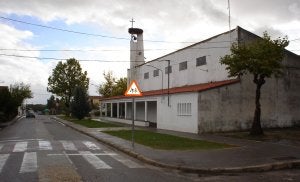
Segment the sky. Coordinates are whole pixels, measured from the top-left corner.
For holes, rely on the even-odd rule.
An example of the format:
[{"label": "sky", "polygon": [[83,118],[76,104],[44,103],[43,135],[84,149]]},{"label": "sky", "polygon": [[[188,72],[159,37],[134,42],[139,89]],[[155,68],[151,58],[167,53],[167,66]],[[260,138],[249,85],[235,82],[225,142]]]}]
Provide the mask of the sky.
[{"label": "sky", "polygon": [[[0,85],[9,85],[22,82],[30,85],[34,98],[25,101],[29,104],[46,104],[47,100],[51,95],[47,90],[48,79],[59,60],[64,60],[71,58],[79,59],[83,71],[87,71],[90,79],[89,95],[98,95],[97,87],[104,82],[103,72],[112,71],[115,78],[126,77],[129,66],[129,37],[128,30],[131,26],[130,19],[134,19],[134,27],[144,29],[144,45],[146,62],[189,45],[193,42],[201,41],[239,26],[260,36],[265,30],[274,38],[288,36],[290,43],[287,49],[299,55],[300,51],[300,0],[230,0],[230,27],[229,23],[229,11],[228,0],[153,0],[149,1],[143,0],[84,0],[0,0]],[[81,34],[57,30],[57,29],[70,30]],[[50,29],[44,27],[51,27],[56,29]],[[56,58],[54,59],[44,59],[42,58]]]}]

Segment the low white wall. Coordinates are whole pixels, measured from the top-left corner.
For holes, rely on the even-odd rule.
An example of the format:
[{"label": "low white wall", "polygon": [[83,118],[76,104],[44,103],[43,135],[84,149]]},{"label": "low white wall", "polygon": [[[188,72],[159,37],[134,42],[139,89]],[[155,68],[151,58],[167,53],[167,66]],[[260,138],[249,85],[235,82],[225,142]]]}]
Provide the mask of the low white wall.
[{"label": "low white wall", "polygon": [[[167,95],[166,95],[160,98],[163,100],[157,102],[157,108],[158,106],[157,113],[158,118],[157,121],[157,128],[162,129],[194,133],[198,133],[198,116],[197,112],[198,108],[198,94],[199,93],[196,92],[192,93],[188,93],[174,94],[170,95],[170,106],[168,106],[168,99]],[[177,104],[179,103],[191,103],[191,115],[186,116],[182,116],[178,115],[177,110]]]},{"label": "low white wall", "polygon": [[[119,122],[119,123],[132,124],[132,120],[128,120],[116,118],[106,117],[101,117],[99,118],[105,120],[110,121]],[[149,125],[149,123],[148,122],[140,121],[135,121],[135,124],[133,125],[137,126],[141,126],[148,127]]]}]

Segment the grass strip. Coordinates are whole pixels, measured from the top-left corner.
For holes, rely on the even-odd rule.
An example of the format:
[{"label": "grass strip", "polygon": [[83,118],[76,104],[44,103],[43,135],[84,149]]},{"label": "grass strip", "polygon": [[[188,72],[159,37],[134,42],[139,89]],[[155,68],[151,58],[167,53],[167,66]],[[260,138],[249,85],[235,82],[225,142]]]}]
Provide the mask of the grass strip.
[{"label": "grass strip", "polygon": [[[211,141],[198,140],[181,137],[171,135],[167,134],[163,134],[149,131],[141,130],[136,130],[134,133],[134,138],[135,142],[149,147],[157,149],[170,150],[203,150],[218,149],[222,149],[231,147],[235,147],[234,146],[222,143],[210,142]],[[131,141],[131,130],[120,130],[116,131],[104,131],[105,133],[124,139]]]},{"label": "grass strip", "polygon": [[231,137],[235,138],[253,140],[258,141],[278,141],[283,140],[300,141],[300,128],[298,127],[293,127],[295,128],[290,128],[272,129],[265,129],[264,134],[265,135],[257,136],[253,136],[248,133],[250,132],[233,132],[225,133],[221,134],[222,136]]},{"label": "grass strip", "polygon": [[111,123],[108,123],[99,121],[95,121],[90,119],[85,119],[79,120],[77,119],[64,116],[59,116],[59,118],[75,123],[89,128],[99,128],[116,127],[123,127],[120,125],[115,124]]}]

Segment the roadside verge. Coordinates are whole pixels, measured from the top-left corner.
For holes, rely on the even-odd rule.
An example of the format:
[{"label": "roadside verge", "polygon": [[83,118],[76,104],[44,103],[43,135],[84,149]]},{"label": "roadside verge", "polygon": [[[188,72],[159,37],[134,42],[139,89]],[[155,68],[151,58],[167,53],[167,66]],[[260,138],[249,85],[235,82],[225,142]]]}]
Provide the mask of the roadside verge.
[{"label": "roadside verge", "polygon": [[[257,165],[247,165],[239,167],[212,168],[206,168],[192,167],[180,165],[175,165],[161,162],[147,157],[141,153],[138,153],[132,149],[127,148],[123,146],[118,142],[114,142],[114,141],[110,139],[115,137],[98,131],[96,131],[102,135],[96,133],[95,131],[90,131],[86,128],[68,121],[66,121],[56,117],[52,117],[57,121],[64,123],[67,126],[71,128],[87,135],[99,141],[120,151],[145,163],[158,167],[166,168],[168,169],[179,170],[183,172],[192,173],[197,173],[202,175],[207,174],[207,175],[212,174],[233,173],[256,172],[263,172],[267,171],[283,169],[300,168],[300,160],[294,160],[279,162],[268,163]],[[119,139],[122,140],[124,139]]]}]

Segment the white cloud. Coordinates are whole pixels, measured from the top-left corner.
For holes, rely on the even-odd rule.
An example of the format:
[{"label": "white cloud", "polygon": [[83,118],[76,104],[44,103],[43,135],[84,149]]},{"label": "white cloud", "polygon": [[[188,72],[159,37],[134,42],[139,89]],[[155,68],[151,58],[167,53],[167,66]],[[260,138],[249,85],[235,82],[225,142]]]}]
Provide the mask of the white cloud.
[{"label": "white cloud", "polygon": [[[33,93],[38,94],[46,94],[45,86],[47,85],[47,79],[49,71],[49,67],[46,63],[42,63],[42,62],[36,59],[28,59],[20,57],[15,57],[21,53],[11,50],[1,50],[0,61],[0,75],[1,81],[5,81],[1,85],[8,85],[13,84],[19,82],[23,82],[26,84],[30,84],[32,89]],[[35,47],[26,43],[26,40],[31,38],[34,35],[28,31],[21,31],[7,25],[0,24],[0,36],[5,38],[0,39],[0,48],[10,49],[8,48],[17,49],[34,49]],[[21,55],[28,56],[38,57],[40,52],[22,52]],[[36,102],[42,102],[41,100]]]}]

